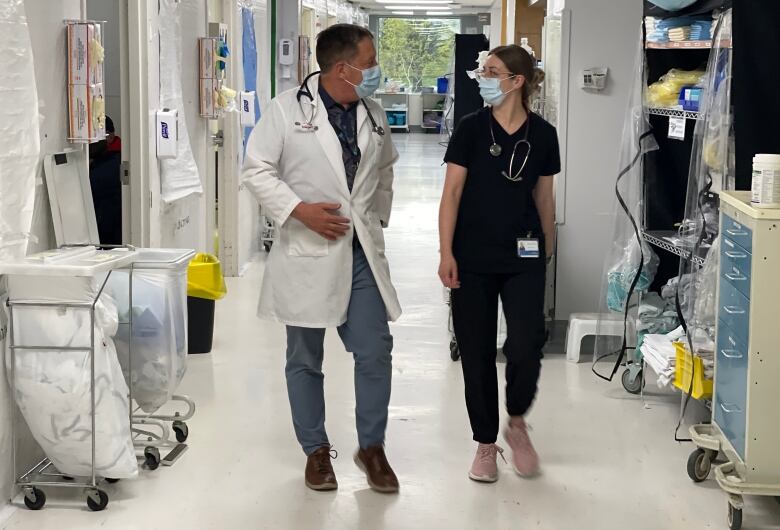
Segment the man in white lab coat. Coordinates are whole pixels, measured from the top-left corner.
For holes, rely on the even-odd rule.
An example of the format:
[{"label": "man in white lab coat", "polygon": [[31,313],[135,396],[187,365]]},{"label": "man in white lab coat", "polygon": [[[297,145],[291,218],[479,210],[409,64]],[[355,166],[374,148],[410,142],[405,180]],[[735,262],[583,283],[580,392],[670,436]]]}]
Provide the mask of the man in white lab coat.
[{"label": "man in white lab coat", "polygon": [[317,39],[316,56],[322,72],[311,76],[300,88],[283,93],[273,100],[248,141],[243,180],[279,228],[278,239],[268,258],[259,306],[259,317],[276,320],[287,325],[287,385],[296,436],[308,458],[305,473],[306,485],[318,491],[337,489],[337,482],[330,460],[333,452],[326,433],[322,367],[325,328],[336,327],[346,349],[353,354],[355,362],[356,419],[359,445],[354,462],[366,473],[369,485],[379,492],[398,492],[398,481],[387,460],[383,449],[391,386],[391,356],[393,341],[387,321],[398,319],[402,311],[390,279],[382,229],[388,225],[392,201],[393,165],[399,156],[392,144],[383,107],[370,98],[381,80],[372,33],[358,26],[340,24],[324,30]]}]

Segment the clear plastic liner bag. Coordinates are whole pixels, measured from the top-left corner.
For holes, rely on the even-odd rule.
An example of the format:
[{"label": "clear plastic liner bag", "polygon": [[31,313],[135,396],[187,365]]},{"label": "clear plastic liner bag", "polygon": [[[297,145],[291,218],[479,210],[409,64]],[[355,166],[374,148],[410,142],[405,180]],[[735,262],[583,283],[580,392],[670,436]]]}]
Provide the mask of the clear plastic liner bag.
[{"label": "clear plastic liner bag", "polygon": [[[638,293],[650,286],[657,269],[658,259],[642,239],[641,229],[642,213],[642,177],[646,154],[656,150],[658,146],[652,133],[643,97],[646,85],[645,66],[641,32],[638,32],[634,84],[630,93],[619,156],[619,164],[616,172],[615,195],[612,218],[614,227],[610,246],[606,252],[594,353],[593,370],[599,376],[608,379],[612,377],[606,365],[606,361],[617,366],[616,359],[636,347],[636,327],[638,304]],[[612,331],[616,319],[623,322],[624,337],[616,337]],[[605,366],[598,365],[605,361]]]},{"label": "clear plastic liner bag", "polygon": [[[40,308],[18,307],[14,309],[14,340],[17,345],[48,347],[89,347],[92,332],[94,332],[95,444],[95,471],[97,476],[119,479],[134,478],[139,472],[130,430],[128,391],[116,355],[115,345],[111,338],[118,325],[117,311],[113,301],[105,293],[95,306],[95,329],[91,329],[89,311],[81,309]],[[35,439],[59,471],[70,476],[90,476],[92,472],[92,444],[91,357],[89,351],[53,350],[25,350],[17,352],[14,365],[15,395],[16,401]],[[12,358],[8,353],[7,362]]]},{"label": "clear plastic liner bag", "polygon": [[[635,292],[646,292],[652,284],[658,269],[660,260],[655,252],[644,241],[641,245],[635,238],[628,241],[621,260],[613,266],[607,274],[607,304],[610,311],[621,312],[625,310],[632,284]],[[640,272],[640,260],[643,264]],[[635,281],[638,274],[639,278]]]},{"label": "clear plastic liner bag", "polygon": [[707,337],[714,340],[716,323],[715,304],[719,250],[719,192],[735,188],[733,112],[731,104],[732,54],[731,9],[722,13],[716,22],[715,33],[705,83],[705,96],[701,103],[700,117],[695,127],[684,219],[681,232],[685,232],[686,247],[691,251],[691,259],[682,259],[680,265],[680,276],[691,276],[691,281],[679,289],[679,297],[687,302],[682,309],[689,344],[696,337]]},{"label": "clear plastic liner bag", "polygon": [[[186,268],[182,270],[160,269],[136,269],[133,273],[133,332],[131,349],[128,325],[121,325],[115,339],[118,357],[127,383],[131,386],[133,399],[144,412],[152,413],[170,400],[186,373],[187,342],[186,325]],[[112,276],[107,289],[117,298],[120,319],[124,324],[130,321],[130,308],[128,292],[129,272],[117,271]]]}]

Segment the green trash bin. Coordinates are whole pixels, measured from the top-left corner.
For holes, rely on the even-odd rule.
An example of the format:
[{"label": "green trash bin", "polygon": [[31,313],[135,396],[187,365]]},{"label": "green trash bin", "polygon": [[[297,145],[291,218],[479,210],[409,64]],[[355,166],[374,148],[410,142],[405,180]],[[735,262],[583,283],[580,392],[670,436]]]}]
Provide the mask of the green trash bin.
[{"label": "green trash bin", "polygon": [[213,255],[201,253],[196,255],[190,263],[188,268],[187,297],[188,319],[188,353],[193,354],[208,353],[212,351],[215,311],[215,301],[222,298],[226,293],[226,287],[222,273],[220,261]]}]

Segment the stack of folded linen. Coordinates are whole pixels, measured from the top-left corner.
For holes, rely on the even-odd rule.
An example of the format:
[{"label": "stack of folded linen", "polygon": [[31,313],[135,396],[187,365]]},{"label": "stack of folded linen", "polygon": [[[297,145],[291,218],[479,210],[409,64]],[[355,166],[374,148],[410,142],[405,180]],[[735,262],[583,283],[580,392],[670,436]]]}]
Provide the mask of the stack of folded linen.
[{"label": "stack of folded linen", "polygon": [[647,35],[647,42],[664,43],[669,41],[666,30],[658,27],[659,20],[653,17],[646,17],[645,22],[645,27]]},{"label": "stack of folded linen", "polygon": [[681,328],[679,328],[668,334],[654,334],[646,335],[640,349],[645,362],[658,376],[657,384],[661,388],[669,386],[675,375],[676,357],[676,353],[674,342],[680,339],[684,334]]},{"label": "stack of folded linen", "polygon": [[668,32],[669,40],[672,42],[681,42],[691,40],[691,28],[686,26],[687,27],[681,27],[670,29]]},{"label": "stack of folded linen", "polygon": [[696,41],[703,41],[712,39],[712,34],[714,30],[712,20],[706,19],[708,20],[698,20],[691,24],[690,39]]}]

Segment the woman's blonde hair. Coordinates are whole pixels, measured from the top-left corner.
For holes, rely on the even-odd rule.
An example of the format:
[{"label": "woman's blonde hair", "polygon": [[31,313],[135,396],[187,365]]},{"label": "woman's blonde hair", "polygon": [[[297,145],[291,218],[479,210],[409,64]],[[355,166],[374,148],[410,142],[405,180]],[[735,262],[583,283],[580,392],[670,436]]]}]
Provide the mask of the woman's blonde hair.
[{"label": "woman's blonde hair", "polygon": [[509,71],[514,75],[521,75],[525,78],[525,82],[522,88],[522,101],[527,110],[530,110],[530,103],[532,98],[540,89],[545,77],[544,71],[535,67],[535,61],[525,49],[517,45],[500,46],[492,49],[488,55],[494,55],[504,63]]}]

